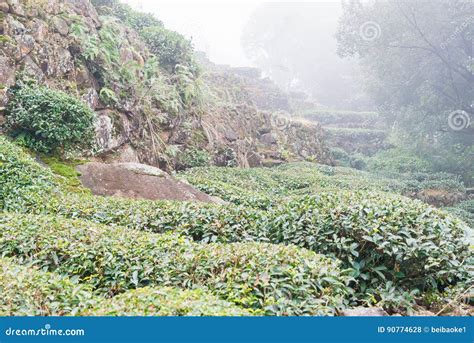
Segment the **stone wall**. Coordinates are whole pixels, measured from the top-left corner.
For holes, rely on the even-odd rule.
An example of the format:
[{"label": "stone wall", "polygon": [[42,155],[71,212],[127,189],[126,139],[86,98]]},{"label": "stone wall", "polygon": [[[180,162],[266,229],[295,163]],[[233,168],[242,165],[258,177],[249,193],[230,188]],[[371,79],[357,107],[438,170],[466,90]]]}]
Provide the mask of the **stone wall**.
[{"label": "stone wall", "polygon": [[[161,158],[166,155],[169,145],[183,151],[192,147],[207,149],[218,163],[222,150],[237,155],[237,163],[242,166],[261,165],[273,160],[277,163],[290,159],[314,158],[323,162],[327,160],[319,124],[300,126],[291,124],[284,116],[284,125],[278,125],[279,112],[290,110],[287,96],[268,79],[262,79],[258,70],[247,68],[234,69],[209,63],[205,66],[204,81],[213,91],[199,111],[187,110],[173,118],[162,108],[147,109],[149,114],[159,117],[161,121],[159,132],[161,144],[151,144],[143,132],[142,108],[135,106],[133,90],[130,96],[131,101],[113,106],[102,103],[99,96],[103,84],[94,72],[94,68],[82,60],[77,40],[71,32],[74,24],[79,20],[91,34],[96,34],[102,29],[103,21],[89,0],[0,0],[0,126],[4,119],[3,114],[8,101],[8,89],[15,84],[18,75],[34,79],[41,83],[66,92],[81,99],[91,107],[97,115],[96,132],[100,158],[128,162],[140,162],[155,165],[165,169],[173,169],[173,157]],[[135,31],[121,24],[117,39],[121,41],[120,64],[134,63],[143,66],[150,57],[150,53]]]}]

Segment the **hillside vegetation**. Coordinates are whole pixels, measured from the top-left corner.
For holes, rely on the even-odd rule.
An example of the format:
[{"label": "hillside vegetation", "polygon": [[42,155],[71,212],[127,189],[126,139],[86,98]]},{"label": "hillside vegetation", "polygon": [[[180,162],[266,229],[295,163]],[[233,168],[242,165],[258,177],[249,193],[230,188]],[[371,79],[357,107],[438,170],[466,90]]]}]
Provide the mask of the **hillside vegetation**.
[{"label": "hillside vegetation", "polygon": [[[182,288],[203,287],[220,298],[258,314],[335,314],[337,310],[362,303],[406,310],[412,307],[416,299],[439,297],[448,289],[468,283],[472,255],[467,238],[469,227],[453,216],[402,196],[371,190],[319,190],[301,173],[299,182],[286,177],[284,168],[298,169],[313,168],[315,177],[323,167],[310,164],[258,170],[215,169],[201,188],[212,195],[212,184],[230,204],[224,205],[132,200],[98,197],[82,193],[65,192],[50,170],[40,165],[8,140],[1,138],[0,151],[2,173],[0,183],[3,193],[0,246],[3,256],[7,256],[22,264],[32,264],[55,275],[64,275],[87,288],[95,298],[113,297],[134,288],[171,286]],[[239,191],[239,181],[247,185],[252,182],[255,193]],[[182,175],[195,178],[202,170],[197,169]],[[126,298],[140,310],[139,300],[130,300],[134,293]],[[220,171],[229,189],[219,187],[225,182],[217,179]],[[273,182],[279,183],[280,187],[271,186]]]},{"label": "hillside vegetation", "polygon": [[[290,115],[293,100],[253,69],[214,65],[194,52],[191,42],[178,33],[166,29],[161,21],[114,0],[36,1],[0,1],[0,47],[0,285],[0,315],[110,315],[273,316],[338,315],[353,307],[381,307],[390,314],[413,314],[425,310],[445,314],[472,314],[470,292],[473,279],[473,201],[459,175],[436,172],[430,164],[402,150],[384,148],[386,131],[375,112],[308,111]],[[97,196],[83,186],[77,166],[91,160],[99,164],[114,162],[149,164],[175,174],[166,178],[177,178],[210,196],[211,202],[147,200]],[[374,142],[365,139],[377,135]]]}]

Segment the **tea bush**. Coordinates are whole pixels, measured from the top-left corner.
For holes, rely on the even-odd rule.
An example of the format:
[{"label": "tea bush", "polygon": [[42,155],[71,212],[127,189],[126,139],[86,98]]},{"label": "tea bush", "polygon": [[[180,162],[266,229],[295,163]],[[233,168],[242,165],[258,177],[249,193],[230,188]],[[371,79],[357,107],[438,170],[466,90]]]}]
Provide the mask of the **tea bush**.
[{"label": "tea bush", "polygon": [[44,272],[35,268],[29,268],[24,266],[20,266],[13,260],[5,258],[0,258],[0,316],[48,316],[75,315],[79,313],[83,310],[95,304],[96,300],[91,291],[90,287],[86,285],[80,285],[67,278],[54,273]]},{"label": "tea bush", "polygon": [[460,218],[467,223],[470,227],[470,228],[474,230],[474,199],[470,199],[472,200],[466,200],[459,203],[452,207],[445,208],[447,211],[452,213]]},{"label": "tea bush", "polygon": [[99,297],[94,294],[90,285],[78,283],[67,277],[54,273],[42,271],[36,268],[19,265],[14,259],[0,258],[0,316],[62,316],[67,315],[110,316],[124,315],[129,316],[181,316],[185,315],[192,316],[244,316],[252,315],[252,313],[220,299],[202,289],[186,290],[171,287],[155,288],[148,287],[129,291],[109,299]]},{"label": "tea bush", "polygon": [[192,288],[197,285],[204,286],[220,297],[250,310],[263,310],[266,315],[313,315],[334,314],[336,308],[344,306],[343,298],[349,291],[346,286],[348,279],[339,268],[339,262],[297,247],[259,243],[211,244],[197,244],[176,235],[160,235],[115,227],[95,225],[90,222],[67,220],[56,217],[9,214],[5,213],[0,219],[0,252],[5,256],[14,256],[22,261],[34,263],[42,268],[62,274],[78,277],[83,283],[90,284],[96,292],[105,295],[113,295],[134,288],[154,285]]},{"label": "tea bush", "polygon": [[43,203],[46,198],[50,197],[55,187],[54,177],[50,170],[41,166],[31,158],[29,154],[21,148],[11,142],[3,136],[0,136],[0,209],[14,211],[27,211],[39,204]]},{"label": "tea bush", "polygon": [[208,152],[204,150],[194,149],[190,149],[185,151],[178,153],[176,167],[179,170],[187,169],[195,167],[202,167],[210,165],[211,158]]},{"label": "tea bush", "polygon": [[152,288],[147,287],[129,291],[98,303],[95,307],[82,313],[83,315],[92,316],[249,316],[253,314],[226,301],[221,300],[202,289],[184,290],[169,287],[157,288]]},{"label": "tea bush", "polygon": [[330,254],[342,260],[346,266],[356,269],[354,275],[358,281],[354,288],[363,292],[391,279],[396,286],[408,288],[429,289],[442,288],[449,284],[466,280],[466,268],[472,256],[467,243],[466,234],[467,226],[460,221],[444,212],[430,207],[418,201],[413,201],[403,197],[384,193],[352,192],[335,192],[296,198],[288,202],[273,206],[266,211],[246,206],[223,206],[173,203],[167,202],[136,202],[119,199],[81,198],[74,204],[61,201],[49,212],[67,216],[74,216],[107,224],[121,225],[136,229],[149,230],[160,233],[173,230],[202,242],[215,242],[258,241],[298,245],[320,253]]},{"label": "tea bush", "polygon": [[454,192],[465,193],[465,188],[460,178],[454,175],[445,173],[409,173],[385,172],[381,174],[376,174],[344,167],[334,167],[307,163],[291,163],[282,165],[275,168],[256,168],[248,169],[209,167],[205,168],[193,168],[178,175],[199,189],[211,195],[218,196],[225,200],[238,204],[244,204],[264,208],[278,200],[283,200],[289,196],[315,194],[322,191],[358,190],[377,191],[384,191],[410,195],[425,189],[435,188]]},{"label": "tea bush", "polygon": [[[346,168],[335,168],[310,164],[297,176],[293,165],[277,168],[284,176],[280,176],[273,170],[236,170],[234,174],[225,172],[225,168],[200,168],[186,172],[187,176],[204,178],[212,188],[218,189],[219,183],[230,183],[229,187],[220,191],[239,205],[232,204],[224,205],[161,201],[143,201],[72,194],[51,193],[46,198],[38,197],[36,202],[26,202],[16,210],[84,220],[109,225],[110,235],[116,239],[124,230],[115,226],[158,233],[174,232],[204,243],[214,242],[225,243],[252,241],[295,245],[339,258],[347,268],[352,268],[356,282],[351,285],[360,294],[384,294],[383,290],[389,281],[402,292],[415,290],[432,291],[457,283],[466,283],[468,279],[467,270],[472,264],[472,253],[468,248],[467,226],[452,216],[417,201],[413,201],[401,196],[371,191],[343,191],[321,192],[311,196],[297,194],[311,193],[312,185],[311,174],[316,183],[333,178],[328,184],[329,188],[336,178],[346,179],[365,174]],[[245,183],[265,199],[267,203],[254,203],[238,192]],[[125,286],[116,286],[110,279],[99,281],[101,292],[129,289],[131,285],[125,281]],[[258,243],[254,256],[267,255],[271,249]],[[45,170],[30,159],[25,159],[25,165],[36,166],[38,172]],[[211,245],[207,249],[221,250],[221,244]],[[272,191],[265,191],[273,185],[280,185]],[[209,169],[208,178],[201,174]],[[219,260],[208,256],[203,260]],[[129,250],[137,249],[122,243]],[[250,243],[241,243],[249,250]],[[84,247],[82,253],[86,254],[89,248]],[[193,248],[194,243],[186,242]]]},{"label": "tea bush", "polygon": [[270,241],[277,243],[290,243],[339,258],[348,266],[354,269],[354,276],[358,281],[357,289],[363,292],[374,289],[388,281],[392,281],[395,286],[422,290],[442,288],[457,282],[466,282],[469,277],[469,268],[473,262],[473,254],[468,242],[468,227],[458,219],[442,211],[430,207],[418,201],[414,201],[398,196],[380,193],[355,192],[323,194],[305,197],[292,201],[275,212],[269,228]]},{"label": "tea bush", "polygon": [[80,147],[90,148],[94,140],[94,113],[85,104],[63,92],[51,89],[41,85],[19,84],[11,89],[11,97],[6,110],[6,126],[11,135],[28,147],[36,151],[48,153],[58,150],[62,151]]},{"label": "tea bush", "polygon": [[431,168],[429,163],[410,152],[399,149],[392,149],[388,150],[384,150],[379,152],[368,160],[368,170],[375,171],[395,172],[399,173],[416,172],[430,172]]}]

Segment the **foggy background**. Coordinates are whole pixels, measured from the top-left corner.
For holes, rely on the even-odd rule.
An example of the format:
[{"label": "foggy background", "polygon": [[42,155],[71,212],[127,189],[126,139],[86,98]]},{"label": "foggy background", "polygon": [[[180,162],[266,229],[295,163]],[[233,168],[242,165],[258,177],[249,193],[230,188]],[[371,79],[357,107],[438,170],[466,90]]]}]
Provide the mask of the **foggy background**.
[{"label": "foggy background", "polygon": [[335,36],[342,11],[340,0],[303,2],[265,2],[261,1],[219,2],[167,2],[148,0],[126,0],[129,4],[138,9],[155,14],[167,27],[180,33],[191,39],[196,49],[205,52],[212,62],[220,64],[228,64],[235,67],[252,66],[261,69],[264,76],[268,76],[286,91],[303,91],[323,105],[342,108],[357,108],[366,106],[367,102],[356,79],[357,69],[354,63],[347,59],[342,59],[336,54],[337,44]]}]

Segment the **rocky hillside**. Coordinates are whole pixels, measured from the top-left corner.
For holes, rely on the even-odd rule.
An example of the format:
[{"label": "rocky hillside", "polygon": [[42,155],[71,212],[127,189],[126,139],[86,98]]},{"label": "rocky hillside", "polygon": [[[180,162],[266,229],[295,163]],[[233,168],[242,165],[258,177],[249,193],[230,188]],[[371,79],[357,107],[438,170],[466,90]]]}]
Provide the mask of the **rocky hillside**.
[{"label": "rocky hillside", "polygon": [[177,33],[166,29],[159,20],[150,15],[140,13],[114,0],[43,0],[0,0],[0,72],[1,122],[5,122],[8,113],[9,89],[25,80],[63,91],[87,104],[95,112],[96,158],[110,161],[147,163],[168,170],[208,164],[250,166],[273,165],[289,160],[310,159],[326,163],[329,159],[319,124],[291,122],[281,111],[289,110],[288,99],[268,80],[263,80],[257,71],[215,66],[210,63],[198,62],[190,43]]}]

